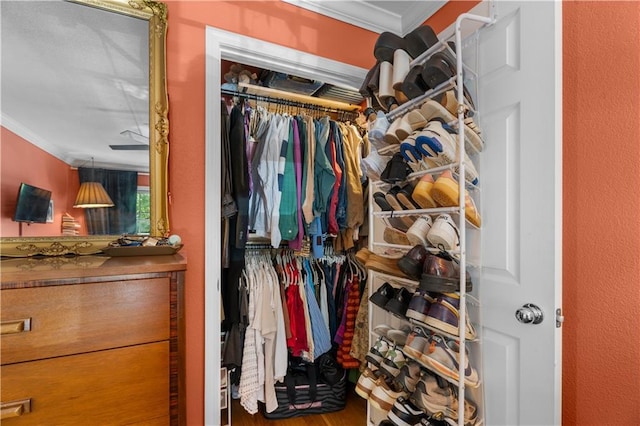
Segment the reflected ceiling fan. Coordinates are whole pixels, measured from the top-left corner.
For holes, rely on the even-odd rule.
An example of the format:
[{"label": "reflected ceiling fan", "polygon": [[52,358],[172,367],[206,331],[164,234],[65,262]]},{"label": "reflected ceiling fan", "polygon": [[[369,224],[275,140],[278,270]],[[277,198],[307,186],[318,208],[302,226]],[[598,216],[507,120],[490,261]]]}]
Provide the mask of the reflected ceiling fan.
[{"label": "reflected ceiling fan", "polygon": [[121,132],[120,131],[120,135],[126,138],[129,138],[137,143],[131,144],[126,144],[108,145],[113,150],[136,151],[149,151],[149,139],[148,134],[144,135],[145,132],[140,132],[133,130],[125,130]]}]

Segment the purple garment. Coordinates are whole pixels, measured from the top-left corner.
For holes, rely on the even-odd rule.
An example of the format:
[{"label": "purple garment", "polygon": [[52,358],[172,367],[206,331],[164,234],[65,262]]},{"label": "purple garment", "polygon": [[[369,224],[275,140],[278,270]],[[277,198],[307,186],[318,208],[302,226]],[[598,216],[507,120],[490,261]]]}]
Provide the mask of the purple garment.
[{"label": "purple garment", "polygon": [[296,212],[298,227],[298,232],[296,238],[293,240],[289,241],[289,247],[295,250],[300,250],[302,247],[302,243],[304,232],[301,203],[302,195],[302,164],[301,145],[298,126],[296,120],[292,120],[293,125],[294,143],[293,147],[294,151],[294,164],[296,185],[297,203],[297,212]]},{"label": "purple garment", "polygon": [[341,322],[340,323],[333,341],[339,345],[342,345],[344,338],[344,334],[346,330],[347,311],[348,303],[348,296],[354,281],[350,278],[348,278],[345,286],[344,293]]}]

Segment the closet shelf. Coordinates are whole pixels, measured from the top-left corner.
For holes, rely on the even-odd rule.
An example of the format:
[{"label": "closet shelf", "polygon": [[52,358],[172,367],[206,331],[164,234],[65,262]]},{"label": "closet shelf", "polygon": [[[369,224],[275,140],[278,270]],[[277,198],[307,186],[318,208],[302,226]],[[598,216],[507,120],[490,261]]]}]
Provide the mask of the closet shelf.
[{"label": "closet shelf", "polygon": [[247,94],[251,95],[284,100],[295,102],[302,105],[316,106],[324,108],[328,108],[343,111],[356,112],[362,109],[360,105],[351,104],[294,93],[245,83],[238,83],[238,86],[240,94]]}]

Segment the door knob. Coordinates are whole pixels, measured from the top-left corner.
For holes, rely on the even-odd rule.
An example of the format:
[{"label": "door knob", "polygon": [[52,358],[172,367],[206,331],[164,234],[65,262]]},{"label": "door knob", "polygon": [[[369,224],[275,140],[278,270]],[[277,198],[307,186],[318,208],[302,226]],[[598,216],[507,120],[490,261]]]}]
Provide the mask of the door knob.
[{"label": "door knob", "polygon": [[540,324],[543,320],[543,312],[541,308],[536,305],[531,303],[527,303],[520,308],[514,313],[518,321],[525,324]]}]

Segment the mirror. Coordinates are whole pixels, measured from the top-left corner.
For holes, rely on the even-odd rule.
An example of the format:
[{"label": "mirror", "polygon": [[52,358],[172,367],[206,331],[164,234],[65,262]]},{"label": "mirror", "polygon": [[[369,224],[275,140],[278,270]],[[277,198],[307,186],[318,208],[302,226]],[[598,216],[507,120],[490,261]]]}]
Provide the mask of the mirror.
[{"label": "mirror", "polygon": [[[150,236],[166,236],[169,231],[168,202],[168,103],[165,75],[165,50],[167,11],[165,4],[149,0],[58,0],[54,1],[6,1],[2,2],[2,126],[2,196],[0,252],[2,256],[19,257],[36,255],[95,254],[120,235],[62,236],[62,216],[66,211],[75,217],[84,217],[84,209],[72,207],[79,187],[78,167],[134,171],[139,174],[138,186],[148,172]],[[20,180],[45,189],[65,187],[64,201],[53,203],[53,223],[27,225],[13,221]],[[12,38],[12,31],[32,31],[33,46],[20,46],[17,51],[18,58],[34,61],[28,69],[10,72],[9,43],[13,40],[26,40],[24,33]],[[51,170],[37,159],[43,153],[62,165],[62,169]],[[27,150],[16,150],[9,140],[21,140]],[[40,59],[46,59],[55,66],[46,69],[37,64]],[[38,183],[30,182],[26,172],[38,175]],[[52,199],[58,200],[63,189],[52,190]],[[75,45],[63,54],[59,48],[66,43]],[[89,83],[86,77],[107,82],[101,85]],[[63,106],[70,99],[75,99],[75,109]],[[18,163],[21,171],[8,176]],[[141,28],[142,34],[135,35],[133,28]],[[92,47],[89,43],[92,39],[98,43]],[[17,84],[17,79],[24,80],[26,84]],[[134,70],[138,72],[138,77],[131,77]],[[57,139],[66,146],[58,146]]]}]

